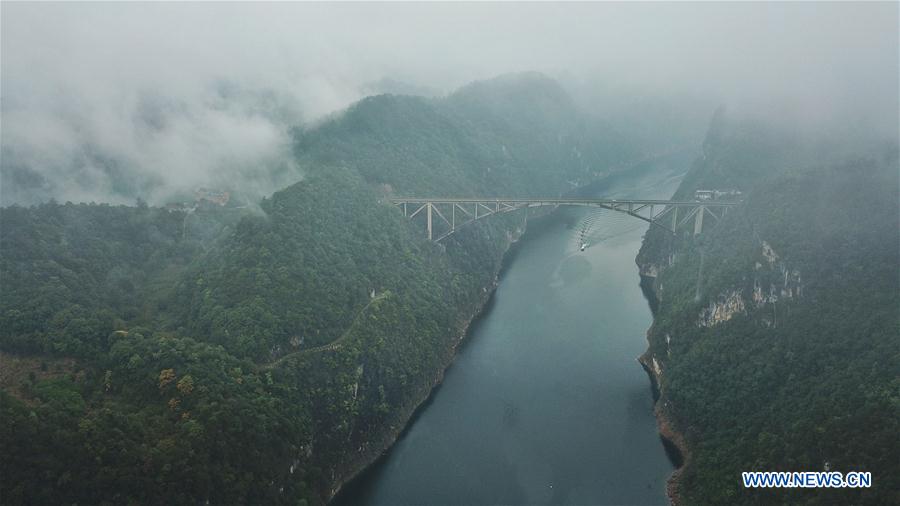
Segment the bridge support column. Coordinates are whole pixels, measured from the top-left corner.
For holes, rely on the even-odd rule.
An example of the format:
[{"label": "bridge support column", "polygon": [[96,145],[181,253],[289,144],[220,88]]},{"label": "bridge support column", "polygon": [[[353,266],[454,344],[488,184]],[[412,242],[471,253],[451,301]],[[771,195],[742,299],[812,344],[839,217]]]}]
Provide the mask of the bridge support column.
[{"label": "bridge support column", "polygon": [[694,235],[697,235],[701,233],[702,229],[703,222],[703,218],[705,213],[705,206],[700,206],[697,211],[695,218],[694,227]]},{"label": "bridge support column", "polygon": [[[421,218],[416,218],[423,210],[426,221],[427,236],[430,241],[435,241],[434,214],[448,226],[449,230],[439,226],[437,241],[441,241],[456,230],[456,207],[464,214],[461,223],[461,227],[480,219],[493,215],[525,209],[527,218],[527,210],[532,207],[551,206],[584,206],[616,211],[648,222],[663,229],[667,229],[675,235],[684,231],[685,225],[693,221],[694,235],[702,233],[706,213],[710,213],[714,225],[723,218],[729,207],[737,206],[740,202],[641,200],[588,199],[553,198],[549,199],[527,199],[523,198],[501,199],[484,199],[462,198],[456,199],[434,198],[390,198],[391,203],[399,206],[407,218],[415,218],[421,227]],[[449,220],[439,208],[449,205],[451,210],[451,216]],[[655,209],[661,206],[662,210],[658,214]],[[670,227],[665,226],[671,220]],[[686,210],[680,212],[680,207]],[[471,206],[471,212],[467,206]]]},{"label": "bridge support column", "polygon": [[426,210],[427,218],[427,231],[428,239],[430,242],[433,238],[432,219],[432,203],[428,201]]}]

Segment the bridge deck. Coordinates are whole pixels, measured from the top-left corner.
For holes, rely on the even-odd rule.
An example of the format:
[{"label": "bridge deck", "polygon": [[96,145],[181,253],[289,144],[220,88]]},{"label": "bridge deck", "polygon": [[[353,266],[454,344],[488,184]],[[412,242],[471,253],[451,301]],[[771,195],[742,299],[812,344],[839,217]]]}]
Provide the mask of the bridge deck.
[{"label": "bridge deck", "polygon": [[388,199],[394,203],[424,204],[429,202],[434,203],[518,203],[522,204],[531,203],[554,204],[619,204],[658,205],[693,206],[703,205],[708,206],[735,206],[741,203],[737,201],[718,201],[714,200],[704,201],[686,201],[631,199],[609,199],[605,198],[595,199],[569,198],[500,198],[496,197],[482,198],[415,198],[393,197]]},{"label": "bridge deck", "polygon": [[[434,214],[448,227],[435,241],[439,241],[453,233],[459,227],[491,215],[544,206],[577,206],[598,207],[624,213],[675,233],[684,224],[690,220],[694,222],[694,233],[698,234],[702,229],[704,216],[709,216],[717,221],[721,219],[730,207],[739,205],[740,201],[712,200],[677,201],[658,199],[569,198],[485,198],[394,197],[387,199],[393,204],[402,208],[404,215],[412,219],[424,211],[428,239],[434,239]],[[457,211],[461,214],[462,222],[457,221]],[[663,217],[669,225],[661,225]]]}]

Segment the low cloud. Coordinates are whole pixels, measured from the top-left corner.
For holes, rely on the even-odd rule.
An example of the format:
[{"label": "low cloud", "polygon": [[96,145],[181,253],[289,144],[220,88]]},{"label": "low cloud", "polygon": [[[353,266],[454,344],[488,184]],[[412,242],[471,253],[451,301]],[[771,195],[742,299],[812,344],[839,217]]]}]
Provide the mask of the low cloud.
[{"label": "low cloud", "polygon": [[699,3],[496,4],[144,3],[2,4],[2,127],[0,131],[1,205],[49,200],[133,202],[136,196],[158,204],[201,186],[235,186],[257,196],[303,177],[290,152],[290,127],[309,123],[368,94],[385,91],[443,94],[469,81],[515,71],[538,70],[563,80],[587,108],[600,115],[615,107],[621,97],[700,95],[705,102],[725,102],[731,110],[753,111],[795,122],[804,128],[843,125],[896,138],[898,102],[898,4],[796,3]]}]

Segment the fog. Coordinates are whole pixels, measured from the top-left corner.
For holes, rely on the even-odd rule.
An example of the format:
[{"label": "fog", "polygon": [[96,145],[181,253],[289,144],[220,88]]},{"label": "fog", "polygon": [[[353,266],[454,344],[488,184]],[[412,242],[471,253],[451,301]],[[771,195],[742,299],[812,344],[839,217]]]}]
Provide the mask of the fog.
[{"label": "fog", "polygon": [[369,94],[385,92],[445,94],[470,81],[515,71],[538,70],[560,80],[587,111],[599,116],[621,114],[623,103],[654,97],[701,97],[700,103],[724,103],[734,110],[772,116],[798,128],[832,128],[838,124],[860,133],[896,138],[898,110],[898,4],[754,3],[451,4],[113,3],[20,4],[2,3],[2,108],[0,197],[3,205],[58,200],[134,203],[135,195],[157,205],[200,186],[239,185],[252,194],[262,194],[303,177],[290,152],[290,127],[309,124]]}]

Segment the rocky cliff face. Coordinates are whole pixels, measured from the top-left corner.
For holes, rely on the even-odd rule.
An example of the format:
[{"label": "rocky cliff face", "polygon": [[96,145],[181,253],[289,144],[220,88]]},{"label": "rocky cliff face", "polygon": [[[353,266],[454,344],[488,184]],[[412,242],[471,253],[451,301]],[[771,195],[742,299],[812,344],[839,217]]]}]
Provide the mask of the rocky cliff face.
[{"label": "rocky cliff face", "polygon": [[789,267],[777,254],[767,241],[761,241],[761,254],[765,263],[756,260],[753,270],[752,286],[741,286],[732,288],[720,293],[699,311],[697,327],[711,327],[728,321],[738,314],[750,316],[763,325],[769,327],[777,325],[774,307],[779,301],[785,302],[792,299],[802,297],[803,287],[800,270]]},{"label": "rocky cliff face", "polygon": [[[794,170],[798,156],[771,134],[725,126],[726,132],[710,137],[703,153],[675,195],[685,196],[699,188],[729,184],[744,191],[745,202],[704,234],[669,236],[650,229],[636,261],[655,317],[648,334],[648,351],[639,359],[654,381],[659,396],[655,408],[661,434],[681,450],[684,464],[670,479],[669,494],[674,504],[880,504],[896,502],[898,475],[896,433],[887,434],[881,424],[900,428],[899,399],[893,392],[898,372],[885,364],[897,358],[900,305],[896,283],[900,261],[897,245],[897,151],[881,159]],[[748,491],[739,486],[741,469],[822,469],[827,461],[829,469],[870,470],[882,484],[865,491]],[[854,201],[852,208],[840,203]]]},{"label": "rocky cliff face", "polygon": [[741,292],[737,290],[729,290],[729,291],[719,295],[715,301],[709,303],[709,305],[701,310],[699,315],[698,326],[705,327],[711,327],[730,320],[734,316],[740,313],[744,313],[746,308]]}]

